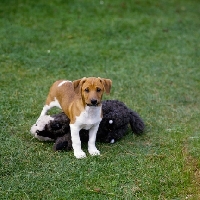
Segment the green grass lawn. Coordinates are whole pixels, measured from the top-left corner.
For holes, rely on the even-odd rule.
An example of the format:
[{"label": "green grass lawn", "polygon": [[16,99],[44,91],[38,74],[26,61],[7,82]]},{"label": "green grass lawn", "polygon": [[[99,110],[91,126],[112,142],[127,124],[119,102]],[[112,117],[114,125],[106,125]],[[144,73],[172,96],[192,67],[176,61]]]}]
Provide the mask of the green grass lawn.
[{"label": "green grass lawn", "polygon": [[[20,0],[16,1],[8,0],[0,0],[0,199],[11,199],[15,200],[34,199],[84,199],[147,199],[151,200],[156,199],[200,199],[200,60],[200,2],[196,0],[171,0],[167,1],[133,0],[107,0],[103,1],[95,0],[53,0],[49,1],[41,0]],[[72,152],[52,152],[53,143],[44,143],[32,138],[29,130],[39,115],[44,104],[49,88],[54,81],[60,79],[74,80],[85,76],[96,76],[112,79],[113,83],[112,91],[110,96],[105,95],[103,99],[117,99],[124,102],[128,107],[138,112],[145,122],[146,126],[145,135],[136,138],[131,132],[121,140],[113,145],[97,143],[102,156],[93,157],[88,155],[86,159],[79,160],[74,157]],[[85,144],[82,149],[87,150]]]}]

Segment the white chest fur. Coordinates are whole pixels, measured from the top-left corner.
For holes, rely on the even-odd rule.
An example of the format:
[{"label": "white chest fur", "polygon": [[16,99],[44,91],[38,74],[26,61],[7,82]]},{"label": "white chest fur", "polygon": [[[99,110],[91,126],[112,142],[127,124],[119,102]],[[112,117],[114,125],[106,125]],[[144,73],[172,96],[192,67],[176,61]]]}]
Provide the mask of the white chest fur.
[{"label": "white chest fur", "polygon": [[79,128],[88,130],[89,129],[96,124],[100,123],[101,119],[102,121],[101,114],[101,106],[93,107],[95,106],[86,106],[85,110],[82,112],[81,112],[80,116],[76,117],[76,121],[75,121],[74,125],[78,126]]}]

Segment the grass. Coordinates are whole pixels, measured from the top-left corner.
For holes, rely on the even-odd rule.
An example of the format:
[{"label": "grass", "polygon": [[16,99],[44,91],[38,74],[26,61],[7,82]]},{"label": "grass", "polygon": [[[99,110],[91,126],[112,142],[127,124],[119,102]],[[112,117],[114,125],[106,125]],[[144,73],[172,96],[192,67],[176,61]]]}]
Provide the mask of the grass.
[{"label": "grass", "polygon": [[[43,0],[33,1],[20,0],[16,2],[10,0],[0,1],[0,107],[0,141],[1,145],[0,156],[0,199],[128,199],[200,199],[199,191],[200,143],[199,135],[200,97],[200,30],[199,17],[200,5],[198,1],[176,0],[162,1],[136,0],[132,1],[110,0],[104,1],[56,0],[47,2]],[[32,138],[29,132],[31,126],[36,120],[43,106],[50,85],[57,79],[65,79],[74,80],[85,76],[98,76],[112,79],[113,83],[111,96],[104,96],[104,99],[118,99],[140,114],[147,126],[145,134],[140,137],[135,137],[130,133],[120,141],[113,145],[97,143],[102,155],[98,157],[89,156],[85,159],[79,160],[75,159],[72,152],[52,152],[53,144],[40,142]]]}]

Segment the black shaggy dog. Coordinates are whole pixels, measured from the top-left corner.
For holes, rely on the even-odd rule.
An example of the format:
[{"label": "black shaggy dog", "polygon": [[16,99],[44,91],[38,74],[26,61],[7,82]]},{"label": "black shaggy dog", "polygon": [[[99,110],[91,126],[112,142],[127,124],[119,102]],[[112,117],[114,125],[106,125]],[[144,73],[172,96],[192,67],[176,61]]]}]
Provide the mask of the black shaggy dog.
[{"label": "black shaggy dog", "polygon": [[[99,126],[96,140],[100,142],[113,143],[121,139],[127,132],[130,123],[131,131],[137,135],[141,135],[144,131],[145,126],[143,121],[137,113],[130,109],[123,103],[117,100],[106,100],[102,102],[103,118]],[[50,140],[55,142],[54,146],[54,150],[70,150],[72,147],[71,137],[69,124],[70,122],[69,118],[63,113],[59,113],[51,116],[48,115],[38,119],[38,121],[31,128],[31,132],[34,136],[40,140],[46,141]],[[82,141],[88,141],[88,130],[80,130],[80,137]]]}]

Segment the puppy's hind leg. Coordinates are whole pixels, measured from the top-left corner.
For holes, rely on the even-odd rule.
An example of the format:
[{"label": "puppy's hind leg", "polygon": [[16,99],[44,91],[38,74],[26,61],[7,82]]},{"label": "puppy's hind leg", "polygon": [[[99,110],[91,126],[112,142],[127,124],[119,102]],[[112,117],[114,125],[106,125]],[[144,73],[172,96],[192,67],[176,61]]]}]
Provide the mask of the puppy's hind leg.
[{"label": "puppy's hind leg", "polygon": [[42,110],[41,115],[40,113],[40,117],[46,115],[49,109],[50,111],[51,107],[49,105],[45,105]]},{"label": "puppy's hind leg", "polygon": [[46,115],[48,111],[49,110],[54,107],[58,107],[58,108],[62,109],[57,99],[55,97],[53,100],[49,100],[49,98],[47,98],[46,105],[45,104],[40,115],[40,117]]}]

